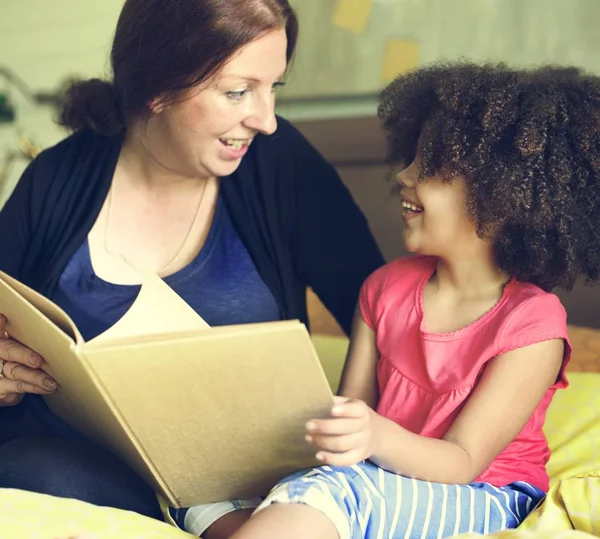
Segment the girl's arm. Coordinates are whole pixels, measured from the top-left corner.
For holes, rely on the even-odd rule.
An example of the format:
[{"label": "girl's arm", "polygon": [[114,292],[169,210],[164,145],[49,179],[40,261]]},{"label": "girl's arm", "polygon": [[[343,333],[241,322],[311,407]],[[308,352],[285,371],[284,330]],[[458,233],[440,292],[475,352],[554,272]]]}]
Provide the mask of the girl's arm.
[{"label": "girl's arm", "polygon": [[554,339],[521,348],[499,356],[489,363],[472,394],[443,439],[437,440],[413,434],[379,415],[376,420],[379,424],[376,446],[371,459],[380,466],[394,472],[424,480],[447,483],[470,483],[483,472],[496,456],[518,435],[533,413],[549,387],[555,383],[563,360],[564,344],[563,339]]},{"label": "girl's arm", "polygon": [[376,334],[363,320],[359,308],[356,308],[353,320],[350,343],[342,375],[338,394],[349,399],[357,399],[363,401],[372,409],[376,408],[379,396],[376,372],[376,368],[379,355],[376,343]]},{"label": "girl's arm", "polygon": [[308,426],[309,438],[321,449],[317,455],[324,463],[342,466],[350,465],[367,458],[389,471],[422,480],[446,483],[469,483],[479,476],[497,455],[517,436],[531,416],[549,387],[555,383],[561,367],[564,354],[564,340],[558,339],[545,341],[502,354],[489,363],[470,397],[443,439],[435,439],[415,434],[373,412],[377,400],[375,368],[378,357],[374,333],[358,314],[355,318],[353,337],[343,375],[340,394],[349,400],[339,399],[333,411],[333,419],[312,421]]}]

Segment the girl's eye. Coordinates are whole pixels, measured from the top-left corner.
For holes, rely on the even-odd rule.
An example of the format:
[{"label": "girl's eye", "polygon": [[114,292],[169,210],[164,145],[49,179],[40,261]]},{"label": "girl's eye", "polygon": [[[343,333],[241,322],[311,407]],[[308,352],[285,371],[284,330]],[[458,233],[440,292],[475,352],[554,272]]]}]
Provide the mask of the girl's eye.
[{"label": "girl's eye", "polygon": [[240,100],[244,97],[247,92],[247,90],[241,90],[239,91],[230,91],[226,93],[227,97],[233,100]]}]

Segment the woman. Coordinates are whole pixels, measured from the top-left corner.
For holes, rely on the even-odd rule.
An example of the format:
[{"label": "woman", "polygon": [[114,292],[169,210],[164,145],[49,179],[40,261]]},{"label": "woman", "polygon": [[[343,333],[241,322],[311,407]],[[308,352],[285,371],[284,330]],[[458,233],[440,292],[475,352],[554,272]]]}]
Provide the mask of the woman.
[{"label": "woman", "polygon": [[[72,85],[60,119],[76,133],[42,154],[27,169],[0,215],[0,233],[5,243],[0,256],[0,269],[46,295],[68,312],[87,340],[113,325],[133,303],[145,270],[157,273],[212,326],[296,318],[307,323],[305,289],[310,285],[347,331],[362,280],[383,262],[365,221],[337,174],[289,123],[274,116],[274,90],[281,85],[296,44],[297,20],[286,0],[127,0],[120,15],[112,50],[113,81],[92,80]],[[42,372],[43,358],[6,337],[0,340],[0,403],[0,485],[53,494],[126,509],[161,518],[153,492],[119,460],[88,442],[49,412],[40,396],[56,390],[56,383]],[[181,523],[193,520],[195,534],[217,520],[202,536],[225,537],[248,512],[232,512],[255,502],[225,503],[178,515]],[[0,336],[6,321],[0,320]]]}]

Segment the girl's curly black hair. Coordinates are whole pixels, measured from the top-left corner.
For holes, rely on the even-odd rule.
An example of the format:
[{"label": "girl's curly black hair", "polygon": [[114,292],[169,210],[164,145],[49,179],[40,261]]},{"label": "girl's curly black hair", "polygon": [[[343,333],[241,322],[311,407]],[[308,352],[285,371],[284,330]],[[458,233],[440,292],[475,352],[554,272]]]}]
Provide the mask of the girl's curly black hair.
[{"label": "girl's curly black hair", "polygon": [[400,76],[382,91],[378,113],[389,142],[389,155],[392,161],[409,165],[418,151],[421,180],[437,174],[446,182],[455,176],[464,176],[467,186],[467,208],[480,236],[494,240],[496,260],[499,266],[520,281],[534,283],[546,290],[559,286],[570,289],[579,277],[595,283],[600,276],[600,79],[575,68],[545,67],[533,70],[513,70],[502,64],[440,63]]}]

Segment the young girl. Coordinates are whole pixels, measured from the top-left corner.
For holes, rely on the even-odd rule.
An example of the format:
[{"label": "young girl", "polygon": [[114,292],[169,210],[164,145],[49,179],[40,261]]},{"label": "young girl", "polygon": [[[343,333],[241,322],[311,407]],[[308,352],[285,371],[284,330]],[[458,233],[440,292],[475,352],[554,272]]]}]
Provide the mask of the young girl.
[{"label": "young girl", "polygon": [[544,497],[549,482],[545,469],[550,453],[542,429],[547,409],[556,390],[566,387],[565,369],[571,355],[564,308],[550,290],[556,286],[571,287],[580,276],[595,280],[600,273],[600,80],[573,69],[546,68],[534,71],[513,71],[503,66],[436,65],[398,78],[383,93],[379,111],[390,140],[393,160],[411,163],[397,175],[405,224],[403,238],[408,250],[419,255],[394,261],[369,276],[362,289],[340,391],[330,418],[307,423],[307,440],[316,446],[322,467],[293,475],[277,486],[235,538],[441,538],[465,532],[487,533],[519,525]]}]

